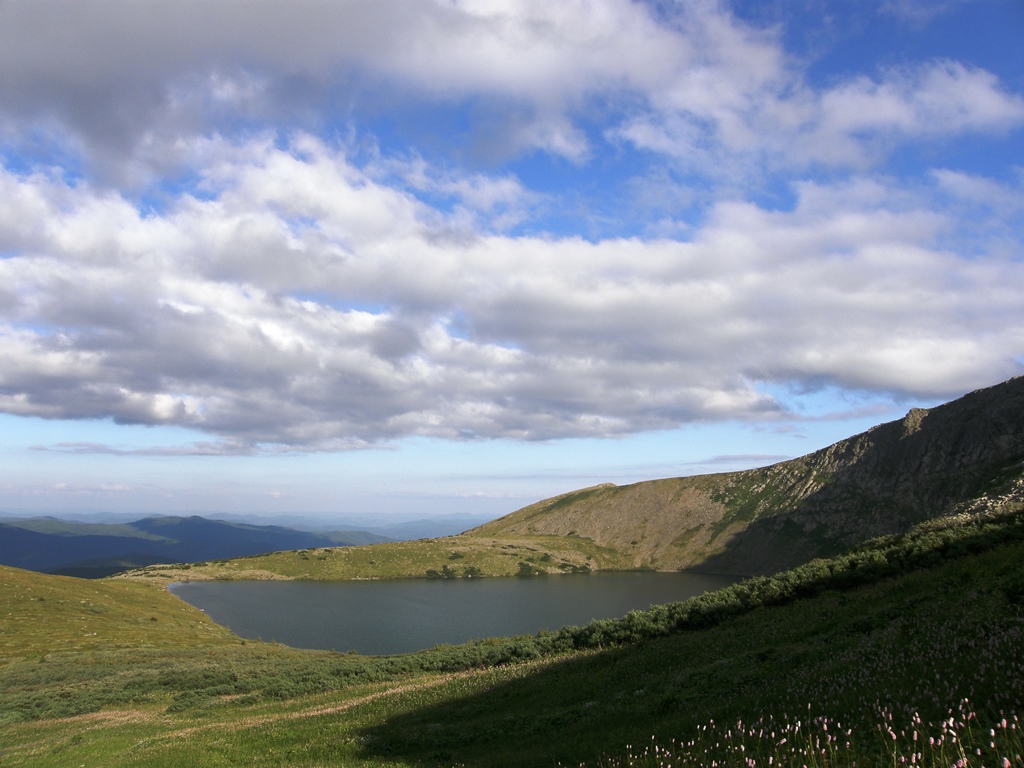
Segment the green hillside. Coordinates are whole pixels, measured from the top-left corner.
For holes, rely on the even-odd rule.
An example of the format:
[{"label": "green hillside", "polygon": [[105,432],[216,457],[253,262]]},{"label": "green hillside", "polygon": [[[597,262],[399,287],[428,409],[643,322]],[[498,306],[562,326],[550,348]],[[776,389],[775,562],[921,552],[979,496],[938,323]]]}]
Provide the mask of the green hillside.
[{"label": "green hillside", "polygon": [[[0,757],[3,765],[60,766],[455,766],[750,764],[843,765],[951,764],[967,756],[969,765],[1022,765],[1018,716],[1024,706],[1024,512],[1017,511],[929,522],[909,534],[877,540],[837,559],[816,561],[772,578],[756,578],[693,600],[538,636],[498,639],[397,657],[362,657],[241,641],[223,632],[206,631],[202,615],[174,601],[152,583],[86,582],[5,571],[0,608],[6,619],[55,601],[56,606],[31,615],[39,642],[6,644],[0,662]],[[108,609],[108,623],[92,625],[86,646],[81,643],[82,599]],[[151,613],[163,605],[169,612],[138,636],[139,609]]]},{"label": "green hillside", "polygon": [[233,634],[210,621],[203,613],[193,609],[163,590],[129,582],[98,581],[40,574],[0,565],[0,659],[57,653],[108,650],[113,647],[156,648],[220,644],[238,642]]},{"label": "green hillside", "polygon": [[613,549],[595,544],[592,540],[575,537],[545,536],[500,536],[488,537],[460,535],[446,538],[376,544],[367,546],[304,549],[198,563],[158,565],[126,572],[118,578],[159,582],[212,580],[307,579],[330,580],[408,578],[460,578],[583,572],[600,569],[630,569],[630,559]]},{"label": "green hillside", "polygon": [[1024,501],[1024,376],[928,410],[914,408],[904,419],[881,425],[806,456],[754,470],[643,482],[621,487],[605,484],[544,500],[468,532],[466,536],[579,536],[624,554],[632,566],[672,570],[684,568],[736,575],[770,574],[817,557],[836,555],[872,537],[904,532],[924,520],[970,511],[1001,509]]}]

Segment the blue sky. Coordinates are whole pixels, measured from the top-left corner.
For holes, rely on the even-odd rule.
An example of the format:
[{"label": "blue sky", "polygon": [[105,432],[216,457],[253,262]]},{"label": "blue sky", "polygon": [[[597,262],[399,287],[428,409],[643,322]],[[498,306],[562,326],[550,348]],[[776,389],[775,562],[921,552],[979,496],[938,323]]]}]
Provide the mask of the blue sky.
[{"label": "blue sky", "polygon": [[177,1],[0,3],[0,511],[339,513],[415,517],[453,511],[494,517],[541,498],[588,485],[746,468],[806,453],[866,428],[1024,373],[1024,58],[1024,4],[1015,0],[802,0],[798,2],[453,0]]}]

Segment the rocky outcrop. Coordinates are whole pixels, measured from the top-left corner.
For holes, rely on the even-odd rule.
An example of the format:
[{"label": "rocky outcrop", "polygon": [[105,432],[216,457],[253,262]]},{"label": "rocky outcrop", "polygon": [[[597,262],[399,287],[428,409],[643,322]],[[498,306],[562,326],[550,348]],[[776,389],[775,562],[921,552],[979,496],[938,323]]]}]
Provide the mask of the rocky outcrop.
[{"label": "rocky outcrop", "polygon": [[871,537],[905,531],[925,519],[975,511],[990,511],[1024,503],[1024,376],[931,409],[912,409],[903,420],[886,423],[804,457],[749,471],[652,481],[621,487],[602,485],[542,501],[468,533],[475,535],[579,535],[628,554],[637,567],[696,570],[747,575],[772,573],[816,557],[835,554]]}]

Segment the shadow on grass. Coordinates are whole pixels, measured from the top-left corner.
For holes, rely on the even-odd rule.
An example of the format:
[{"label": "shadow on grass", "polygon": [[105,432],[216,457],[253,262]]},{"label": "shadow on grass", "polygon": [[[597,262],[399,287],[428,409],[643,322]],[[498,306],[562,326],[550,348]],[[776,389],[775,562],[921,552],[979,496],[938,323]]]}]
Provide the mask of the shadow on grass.
[{"label": "shadow on grass", "polygon": [[783,676],[798,664],[803,654],[794,647],[815,631],[815,621],[787,620],[794,627],[787,638],[746,619],[705,630],[645,641],[628,646],[597,651],[545,663],[485,671],[468,679],[464,685],[436,688],[435,698],[363,732],[367,755],[415,766],[463,765],[492,767],[578,765],[581,760],[596,762],[602,755],[621,753],[627,745],[648,742],[653,736],[666,742],[713,718],[737,717],[756,704],[772,678]]},{"label": "shadow on grass", "polygon": [[[619,751],[641,729],[650,739],[651,727],[664,720],[668,703],[662,693],[645,690],[649,675],[639,671],[650,661],[635,648],[609,650],[548,664],[509,680],[469,693],[444,692],[450,697],[396,717],[364,733],[368,752],[375,757],[394,759],[415,766],[457,765],[476,766],[540,766],[577,763],[581,759],[595,759],[602,754]],[[501,678],[501,672],[484,674]]]},{"label": "shadow on grass", "polygon": [[936,566],[848,589],[829,589],[785,605],[762,607],[711,627],[535,665],[500,667],[457,678],[448,684],[421,690],[418,699],[404,701],[396,714],[361,732],[366,756],[421,767],[462,765],[496,767],[596,764],[605,755],[621,755],[632,746],[690,738],[702,724],[749,722],[763,715],[808,717],[808,703],[829,708],[832,717],[856,718],[873,734],[878,701],[893,710],[917,711],[936,722],[964,698],[1008,711],[1019,705],[1019,691],[1024,689],[1024,664],[1019,664],[1024,574],[1024,545],[1017,541],[987,551],[940,562]]}]

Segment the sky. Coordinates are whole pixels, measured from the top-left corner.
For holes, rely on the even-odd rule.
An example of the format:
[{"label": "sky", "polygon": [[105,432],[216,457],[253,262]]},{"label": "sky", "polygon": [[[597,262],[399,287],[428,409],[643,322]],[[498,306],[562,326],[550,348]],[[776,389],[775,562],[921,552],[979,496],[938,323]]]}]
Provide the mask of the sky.
[{"label": "sky", "polygon": [[1024,2],[1017,0],[114,0],[8,0],[0,3],[0,512],[54,514],[86,511],[424,516],[455,512],[494,518],[540,499],[586,486],[748,468],[802,455],[880,423],[1024,373]]}]

